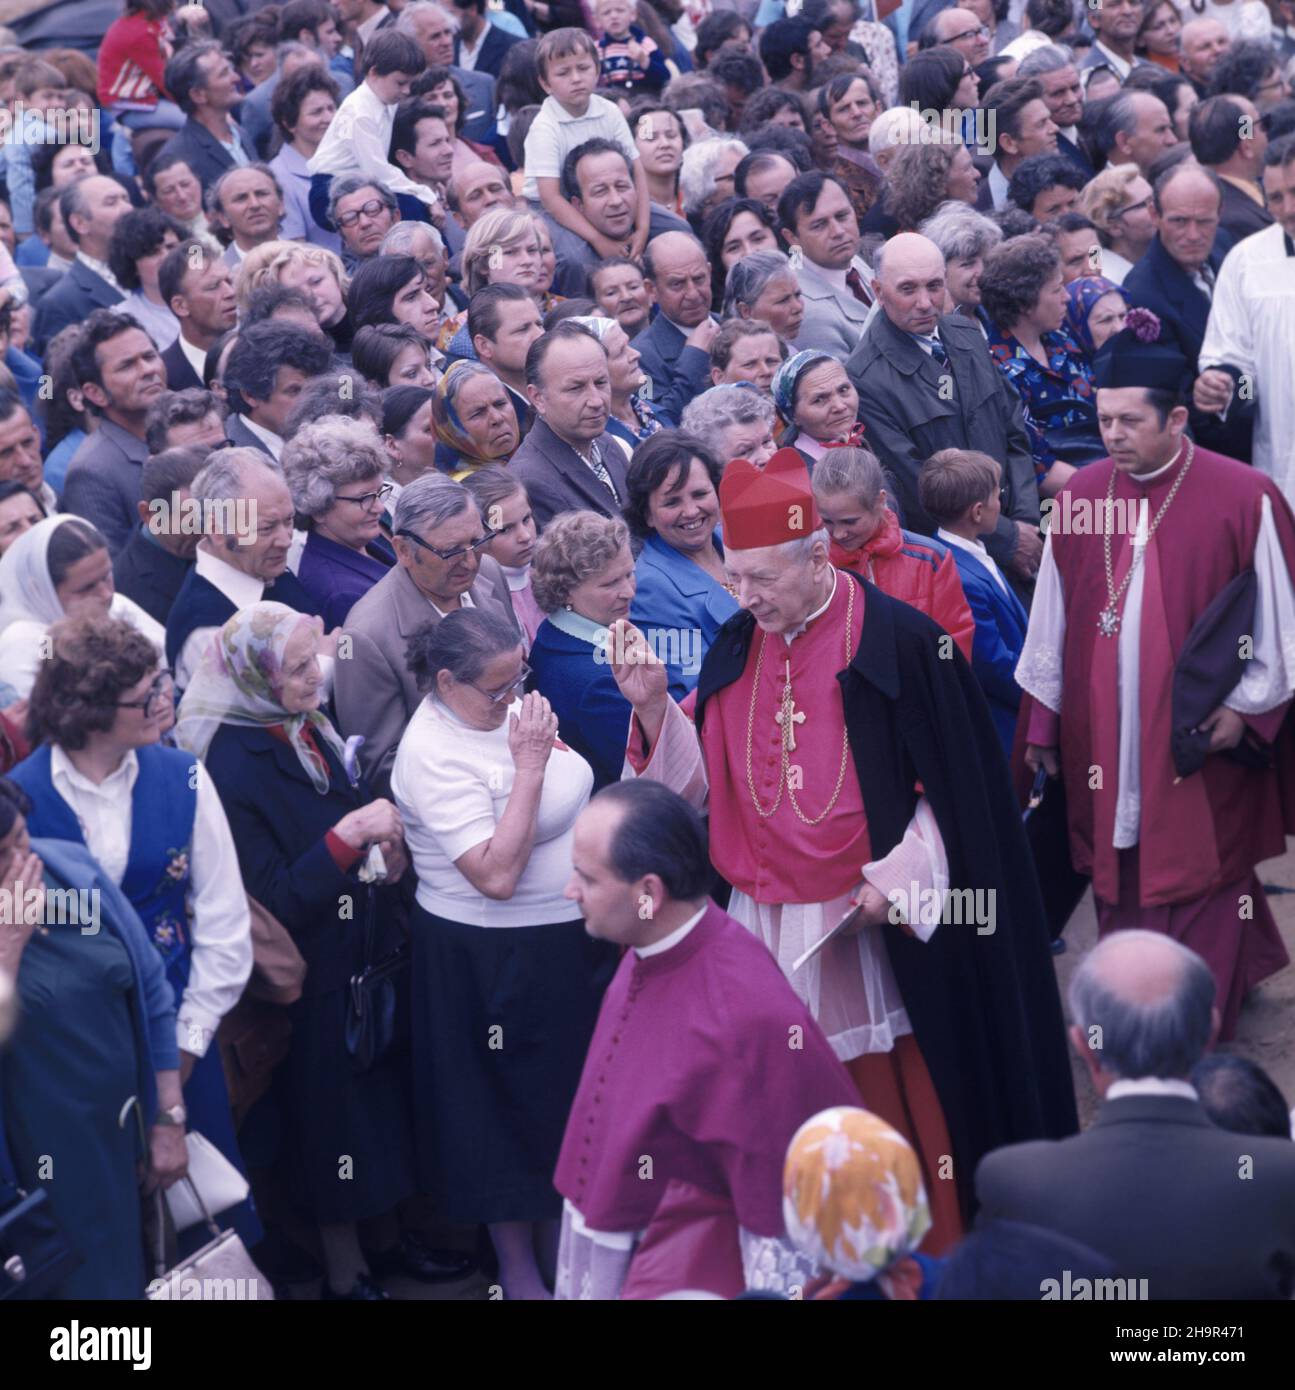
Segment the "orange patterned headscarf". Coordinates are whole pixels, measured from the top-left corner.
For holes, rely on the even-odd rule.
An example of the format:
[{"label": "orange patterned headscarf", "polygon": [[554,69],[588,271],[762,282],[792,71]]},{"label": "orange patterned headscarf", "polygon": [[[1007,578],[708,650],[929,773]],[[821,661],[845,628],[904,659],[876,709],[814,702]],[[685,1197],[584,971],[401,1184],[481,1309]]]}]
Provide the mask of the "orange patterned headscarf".
[{"label": "orange patterned headscarf", "polygon": [[918,1159],[908,1142],[879,1117],[856,1107],[836,1107],[821,1112],[802,1125],[790,1142],[784,1170],[783,1207],[787,1233],[793,1243],[825,1268],[856,1282],[870,1281],[917,1247],[932,1224]]}]

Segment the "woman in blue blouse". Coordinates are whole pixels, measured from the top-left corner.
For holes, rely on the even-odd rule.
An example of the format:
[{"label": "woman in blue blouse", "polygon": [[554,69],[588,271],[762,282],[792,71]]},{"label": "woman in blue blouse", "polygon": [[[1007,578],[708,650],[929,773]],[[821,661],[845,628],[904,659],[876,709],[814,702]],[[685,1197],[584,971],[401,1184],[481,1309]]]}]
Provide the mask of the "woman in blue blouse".
[{"label": "woman in blue blouse", "polygon": [[[670,695],[680,700],[696,685],[702,662],[720,626],[740,608],[728,583],[718,531],[719,507],[717,491],[722,469],[718,459],[699,438],[680,431],[666,429],[637,448],[627,474],[628,499],[623,513],[633,535],[644,542],[636,565],[637,591],[629,615],[667,661]],[[666,634],[666,640],[651,638],[654,631]]]},{"label": "woman in blue blouse", "polygon": [[1073,475],[1076,467],[1104,454],[1095,425],[1095,396],[1091,369],[1079,345],[1062,328],[1070,304],[1062,276],[1060,255],[1050,238],[1039,233],[1010,239],[994,249],[987,258],[980,284],[982,305],[991,322],[987,335],[992,356],[1021,398],[1041,495],[1053,497]]}]

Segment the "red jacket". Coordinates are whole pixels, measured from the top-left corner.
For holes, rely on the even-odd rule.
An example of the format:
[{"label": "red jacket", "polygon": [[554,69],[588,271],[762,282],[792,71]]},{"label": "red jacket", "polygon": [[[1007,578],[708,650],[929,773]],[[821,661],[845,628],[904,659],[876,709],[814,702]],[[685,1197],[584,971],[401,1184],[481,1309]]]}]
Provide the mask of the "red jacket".
[{"label": "red jacket", "polygon": [[164,81],[165,59],[161,45],[163,23],[140,13],[131,13],[119,18],[109,27],[100,46],[98,58],[98,96],[102,107],[152,111],[160,96],[166,96]]},{"label": "red jacket", "polygon": [[970,661],[976,624],[965,597],[951,551],[931,539],[901,529],[896,516],[888,510],[882,526],[861,549],[847,550],[833,542],[829,558],[837,567],[853,570],[893,597],[927,614],[948,633]]}]

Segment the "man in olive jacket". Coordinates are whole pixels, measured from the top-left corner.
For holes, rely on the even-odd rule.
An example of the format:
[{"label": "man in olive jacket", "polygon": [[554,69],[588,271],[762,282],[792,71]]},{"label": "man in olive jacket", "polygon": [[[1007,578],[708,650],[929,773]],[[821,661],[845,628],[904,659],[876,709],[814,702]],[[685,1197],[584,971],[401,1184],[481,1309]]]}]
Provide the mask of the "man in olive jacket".
[{"label": "man in olive jacket", "polygon": [[1002,512],[995,532],[984,539],[987,550],[997,563],[1019,580],[1031,580],[1041,559],[1040,499],[1019,396],[995,366],[981,329],[974,320],[942,312],[945,301],[944,259],[936,245],[924,236],[905,232],[887,242],[879,255],[874,285],[880,307],[846,365],[858,393],[866,442],[892,477],[904,526],[933,536],[937,524],[919,505],[917,479],[922,464],[935,453],[948,448],[974,449],[989,455],[1002,466]]}]

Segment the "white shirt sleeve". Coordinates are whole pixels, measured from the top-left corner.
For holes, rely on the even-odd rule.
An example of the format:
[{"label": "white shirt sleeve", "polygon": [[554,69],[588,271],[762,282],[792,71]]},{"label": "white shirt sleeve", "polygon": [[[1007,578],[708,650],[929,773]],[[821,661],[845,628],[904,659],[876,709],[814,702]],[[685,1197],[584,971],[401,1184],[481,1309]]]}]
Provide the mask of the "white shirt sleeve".
[{"label": "white shirt sleeve", "polygon": [[1252,394],[1256,388],[1256,360],[1252,313],[1244,302],[1245,257],[1229,255],[1222,264],[1217,279],[1206,329],[1198,359],[1199,372],[1226,364],[1237,369],[1250,379]]},{"label": "white shirt sleeve", "polygon": [[902,906],[902,919],[921,941],[928,941],[940,923],[949,885],[947,855],[937,821],[927,799],[923,796],[919,800],[903,837],[884,858],[863,866],[862,876],[895,906]]},{"label": "white shirt sleeve", "polygon": [[189,980],[177,1009],[177,1038],[180,1049],[200,1056],[204,1055],[221,1020],[240,999],[252,969],[253,959],[248,902],[231,833],[218,794],[203,764],[194,763],[197,778],[195,819],[192,844],[190,906],[192,917],[192,956]]},{"label": "white shirt sleeve", "polygon": [[1265,494],[1262,499],[1262,517],[1253,561],[1258,583],[1253,637],[1253,653],[1241,680],[1223,703],[1240,714],[1257,715],[1273,709],[1295,696],[1295,590],[1273,519],[1271,499]]},{"label": "white shirt sleeve", "polygon": [[9,625],[0,636],[0,681],[14,690],[17,699],[25,699],[30,696],[41,661],[42,643],[46,630],[41,624],[24,619]]},{"label": "white shirt sleeve", "polygon": [[416,198],[424,204],[435,204],[438,200],[437,195],[428,187],[415,183],[397,166],[388,160],[389,138],[367,113],[356,113],[351,129],[351,147],[362,175],[373,180],[393,194],[405,194]]},{"label": "white shirt sleeve", "polygon": [[1064,592],[1052,552],[1051,532],[1046,536],[1025,640],[1015,673],[1016,683],[1055,714],[1061,712],[1063,684],[1063,658],[1066,629],[1066,616]]},{"label": "white shirt sleeve", "polygon": [[409,793],[419,819],[452,864],[471,849],[488,841],[494,836],[497,826],[494,797],[489,783],[503,771],[485,759],[477,766],[468,751],[443,747],[418,748],[419,756],[409,778]]},{"label": "white shirt sleeve", "polygon": [[541,178],[560,178],[560,163],[561,143],[555,121],[542,109],[530,127],[524,143],[524,165],[529,181]]}]

